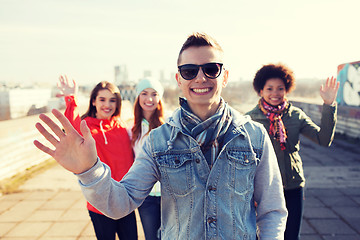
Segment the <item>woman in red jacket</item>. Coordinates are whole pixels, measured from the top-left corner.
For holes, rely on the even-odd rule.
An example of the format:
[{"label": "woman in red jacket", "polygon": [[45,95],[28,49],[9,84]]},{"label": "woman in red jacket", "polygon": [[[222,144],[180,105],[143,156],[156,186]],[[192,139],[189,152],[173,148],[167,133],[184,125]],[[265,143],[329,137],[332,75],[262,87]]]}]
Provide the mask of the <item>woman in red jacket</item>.
[{"label": "woman in red jacket", "polygon": [[[127,173],[134,161],[134,156],[129,136],[125,127],[120,118],[121,106],[121,98],[119,89],[114,84],[104,81],[98,83],[92,91],[90,97],[89,106],[87,112],[80,117],[76,98],[77,90],[76,82],[73,79],[71,85],[66,76],[60,76],[59,80],[58,87],[62,93],[57,95],[59,97],[65,97],[66,106],[65,115],[70,121],[76,130],[80,133],[80,122],[84,119],[91,131],[92,136],[95,140],[98,157],[111,168],[112,178],[118,181]],[[86,204],[93,224],[97,239],[114,239],[117,232],[119,239],[137,239],[137,230],[135,213],[134,212],[123,218],[116,220],[107,217],[100,212],[89,203]]]}]

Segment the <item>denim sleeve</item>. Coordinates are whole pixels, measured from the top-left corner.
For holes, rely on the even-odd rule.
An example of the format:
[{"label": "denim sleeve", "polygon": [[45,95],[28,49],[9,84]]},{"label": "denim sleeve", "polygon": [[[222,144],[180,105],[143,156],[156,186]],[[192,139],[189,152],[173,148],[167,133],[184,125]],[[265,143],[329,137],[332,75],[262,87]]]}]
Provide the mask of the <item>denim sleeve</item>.
[{"label": "denim sleeve", "polygon": [[257,205],[256,209],[257,213],[256,221],[257,221],[259,239],[283,239],[286,224],[287,214],[287,210],[285,204],[282,182],[280,173],[275,153],[269,136],[264,132],[263,152],[260,161],[256,171],[255,180],[254,198]]},{"label": "denim sleeve", "polygon": [[88,202],[105,215],[111,218],[116,219],[122,218],[130,213],[140,206],[151,190],[153,186],[158,180],[158,170],[152,158],[147,153],[146,142],[143,147],[143,150],[136,159],[129,171],[120,182],[118,182],[111,178],[111,170],[107,165],[99,160],[97,162],[93,167],[86,172],[77,175],[83,194]]}]

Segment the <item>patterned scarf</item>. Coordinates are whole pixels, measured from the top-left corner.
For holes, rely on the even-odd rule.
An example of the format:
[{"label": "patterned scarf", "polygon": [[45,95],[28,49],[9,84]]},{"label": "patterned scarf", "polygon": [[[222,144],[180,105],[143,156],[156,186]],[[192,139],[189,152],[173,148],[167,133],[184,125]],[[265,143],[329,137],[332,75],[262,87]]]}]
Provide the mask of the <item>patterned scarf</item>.
[{"label": "patterned scarf", "polygon": [[227,131],[232,121],[232,117],[230,114],[229,108],[222,98],[221,99],[219,106],[215,114],[209,118],[203,121],[192,112],[188,104],[186,99],[180,97],[181,115],[181,124],[185,132],[194,138],[198,142],[205,157],[211,169],[224,143],[224,138]]},{"label": "patterned scarf", "polygon": [[287,100],[285,98],[285,101],[281,104],[275,107],[269,104],[262,98],[261,98],[258,103],[261,110],[264,114],[268,118],[270,122],[270,126],[269,133],[270,135],[275,137],[276,140],[280,143],[281,149],[281,150],[285,150],[286,149],[285,142],[286,144],[287,134],[287,130],[286,130],[282,120],[283,112],[288,106],[289,105]]}]

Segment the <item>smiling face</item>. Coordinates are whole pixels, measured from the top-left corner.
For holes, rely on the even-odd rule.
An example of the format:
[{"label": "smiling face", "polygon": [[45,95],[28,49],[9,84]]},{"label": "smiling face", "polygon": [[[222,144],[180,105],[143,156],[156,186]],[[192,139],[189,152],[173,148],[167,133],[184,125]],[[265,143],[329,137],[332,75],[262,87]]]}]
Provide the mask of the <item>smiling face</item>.
[{"label": "smiling face", "polygon": [[150,88],[146,88],[140,93],[139,98],[139,103],[145,115],[146,111],[147,112],[151,114],[157,109],[160,100],[160,96],[159,95],[154,89]]},{"label": "smiling face", "polygon": [[[220,102],[220,98],[222,90],[227,85],[228,75],[228,71],[223,69],[219,77],[215,79],[206,78],[201,68],[196,77],[191,80],[186,80],[182,78],[179,72],[176,73],[176,78],[177,82],[193,113],[203,120],[214,114]],[[209,46],[204,46],[200,47],[190,47],[182,52],[179,65],[190,64],[195,64],[200,65],[214,62],[223,63],[223,54],[218,50]]]},{"label": "smiling face", "polygon": [[283,103],[284,100],[286,96],[286,88],[284,83],[282,79],[278,78],[271,78],[266,81],[266,82],[262,90],[260,90],[260,95],[265,101],[271,105],[276,106],[282,103]]},{"label": "smiling face", "polygon": [[115,113],[117,102],[115,94],[111,93],[109,90],[105,89],[98,91],[98,93],[94,101],[92,103],[94,107],[95,105],[96,111],[96,118],[99,119],[106,119],[110,120],[114,113]]}]

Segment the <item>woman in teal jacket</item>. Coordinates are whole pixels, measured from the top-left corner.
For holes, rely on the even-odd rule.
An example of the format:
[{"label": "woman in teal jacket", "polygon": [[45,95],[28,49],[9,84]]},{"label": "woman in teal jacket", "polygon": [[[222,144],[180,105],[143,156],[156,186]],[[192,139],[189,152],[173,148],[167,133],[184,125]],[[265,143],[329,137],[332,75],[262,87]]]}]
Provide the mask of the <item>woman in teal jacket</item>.
[{"label": "woman in teal jacket", "polygon": [[293,71],[283,64],[270,64],[264,66],[258,70],[253,81],[253,87],[260,97],[258,104],[254,109],[247,113],[254,120],[263,124],[270,135],[277,158],[282,178],[288,216],[284,240],[295,240],[300,238],[300,231],[303,212],[304,187],[305,183],[302,162],[299,153],[299,136],[302,134],[318,144],[325,146],[331,146],[335,131],[337,106],[335,101],[339,85],[335,78],[328,78],[325,85],[321,86],[320,95],[324,101],[320,127],[315,124],[301,109],[294,106],[288,101],[286,96],[295,88],[295,80]]}]

